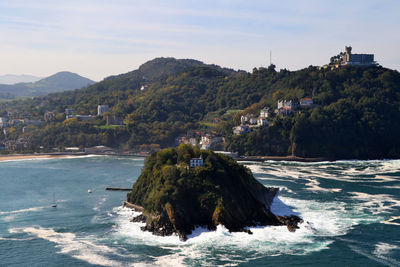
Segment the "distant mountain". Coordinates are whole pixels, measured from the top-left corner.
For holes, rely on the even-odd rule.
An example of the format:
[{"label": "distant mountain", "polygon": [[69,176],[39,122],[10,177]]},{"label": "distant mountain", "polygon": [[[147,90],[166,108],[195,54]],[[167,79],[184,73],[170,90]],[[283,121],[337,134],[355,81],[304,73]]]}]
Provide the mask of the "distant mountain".
[{"label": "distant mountain", "polygon": [[79,89],[86,86],[94,84],[95,82],[91,80],[74,73],[63,71],[65,72],[59,72],[53,75],[35,82],[31,83],[19,83],[12,85],[0,84],[0,98],[6,98],[10,99],[14,98],[18,96],[33,96],[46,95],[44,94],[59,92],[76,89]]},{"label": "distant mountain", "polygon": [[4,84],[11,85],[19,83],[26,83],[35,82],[44,78],[30,75],[21,74],[23,75],[5,74],[7,75],[5,75],[0,75],[0,84]]}]

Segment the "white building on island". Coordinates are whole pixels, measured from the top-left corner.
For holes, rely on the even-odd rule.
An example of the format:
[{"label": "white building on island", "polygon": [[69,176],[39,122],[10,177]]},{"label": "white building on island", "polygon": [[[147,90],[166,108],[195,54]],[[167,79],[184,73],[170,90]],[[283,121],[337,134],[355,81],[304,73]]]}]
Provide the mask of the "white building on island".
[{"label": "white building on island", "polygon": [[191,158],[190,161],[190,168],[200,167],[203,166],[204,163],[202,157],[198,158]]}]

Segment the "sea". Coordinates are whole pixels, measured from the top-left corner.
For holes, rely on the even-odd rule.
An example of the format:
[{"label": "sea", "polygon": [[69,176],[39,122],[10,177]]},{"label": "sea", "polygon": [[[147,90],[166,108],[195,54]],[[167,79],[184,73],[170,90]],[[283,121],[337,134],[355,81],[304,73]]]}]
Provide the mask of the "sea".
[{"label": "sea", "polygon": [[[127,191],[105,191],[106,187],[131,187],[140,174],[144,158],[105,156],[88,156],[47,159],[13,160],[0,162],[0,266],[336,266],[400,266],[400,160],[345,161],[310,163],[269,161],[261,163],[243,162],[264,186],[280,188],[280,194],[273,200],[272,211],[277,214],[296,214],[305,220],[296,232],[291,232],[284,226],[250,227],[253,234],[241,233],[231,233],[221,225],[214,232],[198,226],[186,242],[181,242],[177,236],[161,237],[140,230],[141,223],[132,223],[130,218],[140,214],[122,206]],[[53,194],[57,207],[53,208]]]}]

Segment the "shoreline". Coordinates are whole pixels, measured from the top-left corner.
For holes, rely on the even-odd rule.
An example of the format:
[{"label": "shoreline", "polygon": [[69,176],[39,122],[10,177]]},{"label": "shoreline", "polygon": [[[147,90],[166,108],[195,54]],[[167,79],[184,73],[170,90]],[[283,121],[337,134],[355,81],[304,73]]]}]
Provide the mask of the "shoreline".
[{"label": "shoreline", "polygon": [[73,157],[96,156],[111,156],[138,157],[146,157],[146,155],[138,154],[133,154],[105,153],[38,153],[34,154],[10,154],[0,155],[0,162],[3,161],[14,160],[35,159],[43,159],[64,158]]},{"label": "shoreline", "polygon": [[[105,156],[128,157],[142,157],[144,158],[151,154],[137,153],[87,153],[83,152],[73,153],[55,152],[57,153],[45,153],[23,154],[8,154],[0,155],[0,161],[14,160],[35,159],[45,159],[62,158],[86,156]],[[238,162],[253,162],[276,161],[301,162],[307,163],[328,162],[326,161],[332,162],[344,160],[361,160],[359,159],[335,159],[319,157],[313,158],[306,158],[294,156],[248,156],[246,157],[238,157],[232,158]],[[363,161],[374,160],[396,160],[394,159],[369,159]]]}]

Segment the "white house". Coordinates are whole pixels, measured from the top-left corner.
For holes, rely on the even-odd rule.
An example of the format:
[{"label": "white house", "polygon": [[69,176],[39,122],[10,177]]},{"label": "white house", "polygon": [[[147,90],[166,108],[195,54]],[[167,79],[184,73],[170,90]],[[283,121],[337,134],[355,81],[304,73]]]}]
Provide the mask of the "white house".
[{"label": "white house", "polygon": [[257,121],[257,125],[260,126],[267,126],[268,124],[268,122],[266,118],[259,117]]},{"label": "white house", "polygon": [[245,125],[239,125],[241,126],[237,126],[233,128],[233,134],[238,135],[245,134],[249,132],[250,132],[250,130],[249,126]]},{"label": "white house", "polygon": [[107,105],[98,105],[97,109],[97,113],[99,113],[96,115],[100,116],[102,115],[109,110],[109,106]]},{"label": "white house", "polygon": [[241,124],[246,124],[247,122],[251,122],[249,121],[255,116],[252,114],[245,114],[247,115],[242,115],[241,118]]},{"label": "white house", "polygon": [[296,109],[297,105],[296,104],[293,100],[278,100],[277,107],[278,111],[281,107],[282,108],[286,107],[291,109],[292,110]]},{"label": "white house", "polygon": [[313,105],[313,100],[310,98],[304,98],[300,99],[300,106],[305,107],[309,107]]},{"label": "white house", "polygon": [[260,118],[268,118],[269,112],[269,108],[265,107],[262,109],[261,108],[260,114]]},{"label": "white house", "polygon": [[249,123],[252,125],[257,124],[257,118],[253,117],[249,119]]},{"label": "white house", "polygon": [[202,157],[198,158],[191,158],[190,161],[190,168],[200,167],[203,166],[204,163]]}]

